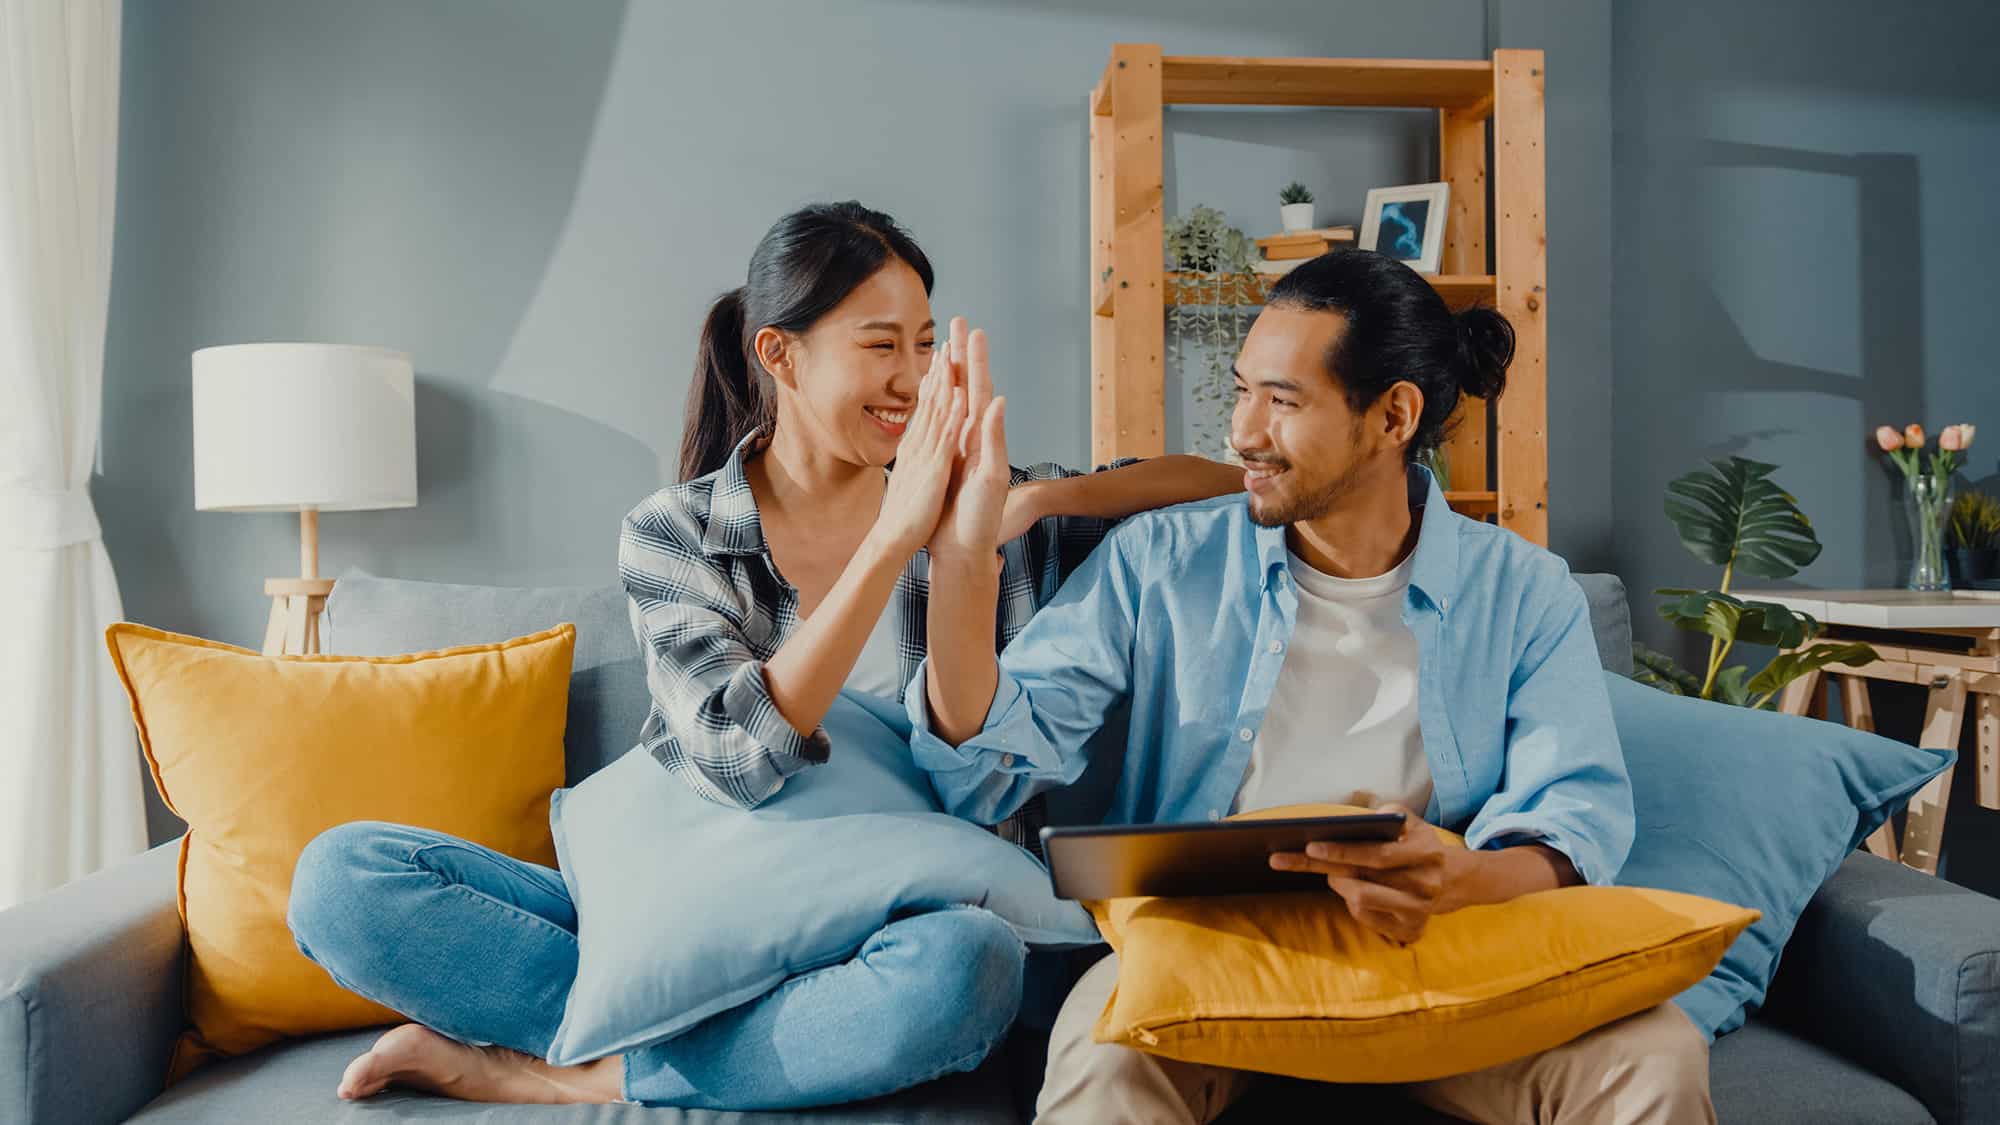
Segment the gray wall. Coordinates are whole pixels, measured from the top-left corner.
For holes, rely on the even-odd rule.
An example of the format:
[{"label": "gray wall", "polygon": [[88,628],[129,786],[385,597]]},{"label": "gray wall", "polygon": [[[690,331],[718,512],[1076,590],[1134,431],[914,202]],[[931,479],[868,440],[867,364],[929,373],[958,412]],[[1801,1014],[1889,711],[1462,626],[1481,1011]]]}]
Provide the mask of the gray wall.
[{"label": "gray wall", "polygon": [[[1818,587],[1898,586],[1906,576],[1910,541],[1892,478],[1866,436],[1880,422],[1986,422],[1964,477],[1992,488],[2000,479],[2000,379],[1993,368],[1991,272],[2000,244],[2000,211],[1990,201],[2000,170],[2000,77],[1990,53],[2000,35],[2000,10],[1981,0],[1937,0],[1897,7],[1859,0],[1694,0],[1673,5],[1620,0],[1614,26],[1615,323],[1614,566],[1634,592],[1641,640],[1689,652],[1650,611],[1650,590],[1662,585],[1711,585],[1718,576],[1685,554],[1660,509],[1665,482],[1711,458],[1734,453],[1783,466],[1776,479],[1796,495],[1826,548],[1798,582]],[[1951,874],[1989,890],[2000,889],[2000,819],[1974,809],[1954,811]],[[1914,736],[1913,701],[1885,685],[1875,695],[1885,732]]]},{"label": "gray wall", "polygon": [[[295,567],[295,520],[192,510],[188,353],[201,346],[263,339],[385,344],[411,351],[418,367],[420,506],[408,511],[323,516],[322,569],[504,584],[611,582],[619,516],[670,476],[696,333],[708,300],[740,281],[751,246],[775,217],[806,200],[859,197],[900,217],[939,265],[938,313],[966,313],[993,332],[1016,459],[1088,459],[1086,94],[1114,41],[1160,42],[1171,53],[1482,57],[1492,45],[1548,48],[1551,315],[1553,544],[1587,566],[1605,565],[1610,517],[1610,11],[1593,0],[1283,0],[1225,7],[1204,0],[995,3],[949,0],[696,4],[471,0],[189,0],[127,4],[118,221],[106,377],[104,471],[95,492],[130,618],[245,644],[262,636],[261,579]],[[1168,208],[1211,202],[1254,235],[1276,228],[1276,188],[1294,177],[1315,185],[1323,221],[1356,221],[1365,189],[1435,175],[1430,114],[1186,110],[1168,115]]]}]

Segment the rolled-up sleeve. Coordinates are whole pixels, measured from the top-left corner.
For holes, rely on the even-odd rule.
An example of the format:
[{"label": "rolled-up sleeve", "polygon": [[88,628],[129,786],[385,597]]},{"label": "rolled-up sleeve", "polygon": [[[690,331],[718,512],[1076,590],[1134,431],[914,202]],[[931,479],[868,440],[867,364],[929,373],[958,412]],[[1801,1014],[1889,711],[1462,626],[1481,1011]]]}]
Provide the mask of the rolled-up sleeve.
[{"label": "rolled-up sleeve", "polygon": [[1465,833],[1469,847],[1484,848],[1523,843],[1543,843],[1567,856],[1585,883],[1604,886],[1613,883],[1629,852],[1636,824],[1630,784],[1613,720],[1584,595],[1564,570],[1534,587],[1541,603],[1538,619],[1511,677],[1506,719],[1506,765],[1502,786],[1477,814]]},{"label": "rolled-up sleeve", "polygon": [[1095,551],[1000,656],[997,688],[981,731],[957,747],[938,737],[930,727],[926,694],[927,659],[905,691],[914,760],[926,771],[946,812],[988,825],[1004,820],[1040,792],[1074,783],[1087,765],[1085,753],[1091,738],[1130,691],[1140,587],[1137,560],[1145,558],[1143,521],[1125,523]]},{"label": "rolled-up sleeve", "polygon": [[701,527],[687,511],[657,500],[628,515],[620,536],[619,567],[634,631],[645,658],[647,684],[654,708],[641,737],[657,760],[708,800],[750,808],[777,792],[787,776],[828,759],[829,741],[822,727],[803,735],[785,719],[769,693],[762,666],[742,634],[746,605],[725,572],[701,550]]}]

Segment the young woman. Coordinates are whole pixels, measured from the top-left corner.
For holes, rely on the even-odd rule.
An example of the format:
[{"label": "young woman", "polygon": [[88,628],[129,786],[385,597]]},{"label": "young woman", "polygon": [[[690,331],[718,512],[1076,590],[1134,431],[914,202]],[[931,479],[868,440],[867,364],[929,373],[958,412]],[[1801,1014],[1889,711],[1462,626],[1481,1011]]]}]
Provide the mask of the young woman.
[{"label": "young woman", "polygon": [[[682,449],[681,483],[654,494],[626,518],[619,561],[654,700],[640,739],[662,766],[709,799],[749,809],[833,752],[820,723],[841,690],[900,696],[924,655],[927,630],[962,632],[961,622],[931,620],[929,584],[999,570],[996,648],[1009,641],[1119,516],[1240,488],[1241,472],[1196,458],[1166,457],[1083,476],[1050,466],[1011,470],[987,453],[1004,450],[1003,401],[992,397],[983,336],[953,321],[948,354],[938,347],[929,301],[933,269],[913,240],[886,215],[848,203],[809,207],[779,220],[754,251],[746,285],[717,300],[704,326]],[[427,830],[363,822],[331,830],[308,846],[295,875],[290,922],[302,950],[344,986],[418,1020],[389,1032],[346,1069],[338,1093],[362,1099],[394,1083],[478,1101],[638,1103],[740,1109],[794,1108],[869,1098],[978,1064],[1011,1024],[1021,996],[1024,950],[1004,922],[976,907],[942,910],[891,921],[846,962],[802,975],[673,1039],[577,1068],[543,1062],[576,970],[576,914],[560,874]],[[1033,849],[1042,813],[1033,805],[995,831]],[[961,505],[956,485],[971,473],[989,482],[998,472],[1015,487],[964,490],[979,500]],[[996,519],[1007,541],[997,560],[990,548]]]}]

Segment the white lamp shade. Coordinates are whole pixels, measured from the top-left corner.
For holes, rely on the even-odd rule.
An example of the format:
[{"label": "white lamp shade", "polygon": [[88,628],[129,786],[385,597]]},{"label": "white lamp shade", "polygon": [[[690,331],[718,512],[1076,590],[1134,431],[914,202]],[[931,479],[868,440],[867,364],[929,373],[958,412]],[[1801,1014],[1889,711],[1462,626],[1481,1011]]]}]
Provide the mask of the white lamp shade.
[{"label": "white lamp shade", "polygon": [[408,354],[377,347],[292,343],[263,343],[204,348],[192,353],[195,502],[198,510],[248,511],[317,509],[331,511],[413,507],[417,502],[413,367]]}]

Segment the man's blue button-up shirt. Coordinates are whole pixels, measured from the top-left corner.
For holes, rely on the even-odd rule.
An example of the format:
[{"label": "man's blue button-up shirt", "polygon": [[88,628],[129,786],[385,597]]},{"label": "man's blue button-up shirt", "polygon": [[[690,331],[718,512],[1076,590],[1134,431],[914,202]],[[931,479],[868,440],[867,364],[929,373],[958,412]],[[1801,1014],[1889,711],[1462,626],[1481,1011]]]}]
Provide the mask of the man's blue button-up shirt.
[{"label": "man's blue button-up shirt", "polygon": [[[1110,823],[1201,821],[1227,816],[1244,777],[1297,620],[1297,596],[1287,569],[1286,529],[1258,526],[1237,494],[1134,516],[1117,529],[1003,653],[995,698],[982,731],[959,747],[948,745],[929,730],[923,674],[907,691],[914,753],[949,812],[984,823],[1000,822],[1038,792],[1077,781],[1099,728],[1129,702],[1122,771],[1106,819]],[[1423,513],[1402,616],[1418,642],[1418,721],[1434,784],[1427,820],[1464,833],[1473,848],[1539,841],[1565,854],[1588,884],[1610,884],[1625,860],[1634,830],[1633,804],[1584,597],[1561,559],[1512,533],[1453,513],[1427,471],[1411,468],[1410,499]]]}]

